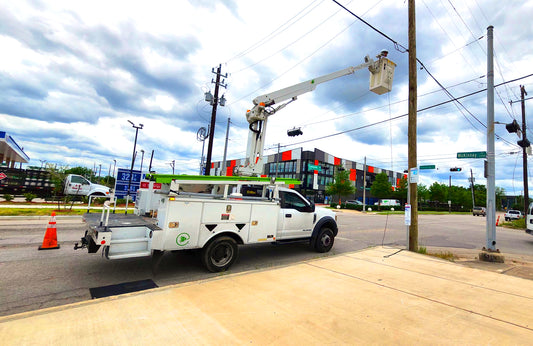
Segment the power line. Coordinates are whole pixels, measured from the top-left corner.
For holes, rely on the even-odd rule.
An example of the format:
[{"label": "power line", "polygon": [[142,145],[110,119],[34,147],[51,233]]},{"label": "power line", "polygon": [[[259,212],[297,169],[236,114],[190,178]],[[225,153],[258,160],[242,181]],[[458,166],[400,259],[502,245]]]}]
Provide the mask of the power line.
[{"label": "power line", "polygon": [[276,55],[291,46],[317,29],[340,12],[340,10],[338,10],[310,30],[305,33],[296,39],[285,46],[274,53],[260,60],[241,69],[232,73],[238,73],[248,69],[259,64],[264,61],[269,59],[273,56]]},{"label": "power line", "polygon": [[[396,120],[404,117],[408,115],[407,113],[393,117],[392,118],[361,126],[356,128],[350,129],[332,134],[319,137],[312,139],[289,144],[280,146],[283,147],[293,146],[310,142],[324,139],[355,131],[363,129],[382,124],[388,121]],[[486,88],[459,97],[455,97],[452,99],[436,104],[422,108],[417,110],[417,114],[427,110],[433,108],[452,102],[456,102],[460,99],[464,98],[486,91]],[[503,85],[533,76],[533,74],[531,74],[508,81],[493,86],[496,87]],[[516,145],[495,134],[496,137],[510,145],[516,146]],[[486,127],[482,122],[481,124]]]},{"label": "power line", "polygon": [[229,59],[226,63],[246,55],[259,47],[260,47],[270,40],[277,36],[283,32],[303,18],[311,12],[323,2],[324,0],[321,1],[294,22],[290,24],[289,23],[295,18],[305,11],[314,4],[314,3],[319,0],[315,0],[301,10],[295,15],[274,30],[270,33],[249,47]]}]

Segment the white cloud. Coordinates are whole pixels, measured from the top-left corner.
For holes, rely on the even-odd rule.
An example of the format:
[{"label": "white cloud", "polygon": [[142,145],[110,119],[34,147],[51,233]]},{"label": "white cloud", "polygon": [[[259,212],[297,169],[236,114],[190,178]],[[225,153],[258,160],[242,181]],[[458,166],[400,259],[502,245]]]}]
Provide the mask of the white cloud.
[{"label": "white cloud", "polygon": [[[325,1],[247,1],[168,1],[149,3],[142,1],[45,2],[17,1],[3,4],[0,14],[0,42],[4,52],[0,57],[0,84],[4,93],[0,97],[0,129],[9,132],[28,152],[35,166],[40,159],[71,165],[108,165],[115,158],[125,167],[131,158],[134,132],[127,120],[146,125],[139,133],[138,146],[147,153],[154,151],[154,167],[163,172],[171,171],[169,162],[174,160],[181,173],[197,173],[202,146],[196,139],[196,129],[209,123],[211,108],[203,100],[203,91],[213,89],[211,68],[221,65],[229,88],[222,90],[228,101],[226,107],[219,107],[213,156],[214,161],[222,158],[227,116],[231,115],[232,122],[228,152],[228,158],[244,157],[248,132],[244,114],[256,96],[362,62],[366,54],[374,55],[385,47],[398,65],[392,93],[377,97],[367,91],[368,71],[363,71],[320,86],[315,92],[304,95],[269,120],[266,144],[270,147],[278,143],[289,145],[394,118],[407,112],[407,55],[396,50],[394,45],[331,2]],[[486,37],[465,47],[476,38],[486,35],[487,26],[494,25],[496,59],[496,84],[529,74],[533,50],[531,40],[533,28],[528,24],[533,3],[519,1],[503,3],[495,0],[453,3],[425,0],[417,3],[417,51],[419,57],[438,80],[448,88],[455,97],[485,88],[486,78],[463,83],[486,74]],[[457,151],[477,151],[486,148],[486,130],[467,112],[450,103],[419,113],[418,162],[440,165],[440,172],[428,173],[429,179],[441,179],[439,174],[450,166],[463,165],[466,170],[472,168],[479,182],[484,181],[482,160],[465,162],[455,159]],[[403,171],[407,166],[407,121],[405,117],[394,121],[299,145],[310,151],[315,147],[343,158],[360,161],[366,156],[375,166]],[[343,1],[348,8],[403,45],[407,45],[407,3],[375,0],[370,2]],[[516,149],[516,138],[498,124],[495,132],[512,144],[497,140],[497,183],[510,191],[521,181],[521,170],[514,169],[514,156],[506,154]],[[519,83],[531,87],[531,79],[526,79],[499,88],[496,100],[496,121],[507,122],[521,113],[518,105],[508,106],[508,100],[516,101]],[[419,108],[450,100],[424,70],[418,70]],[[460,100],[462,104],[481,122],[486,123],[485,93]],[[286,130],[301,125],[305,135],[293,138],[287,137]],[[513,113],[508,114],[499,96]]]}]

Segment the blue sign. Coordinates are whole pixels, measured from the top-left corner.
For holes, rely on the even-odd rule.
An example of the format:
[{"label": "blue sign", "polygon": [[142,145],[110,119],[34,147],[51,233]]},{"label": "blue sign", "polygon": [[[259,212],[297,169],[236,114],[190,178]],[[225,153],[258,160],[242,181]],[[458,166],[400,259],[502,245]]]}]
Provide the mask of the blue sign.
[{"label": "blue sign", "polygon": [[[116,179],[115,188],[115,196],[120,199],[125,198],[128,194],[128,186],[130,183],[130,169],[119,168]],[[133,201],[135,201],[136,193],[140,186],[141,176],[142,176],[141,171],[137,170],[131,170],[131,179],[130,192],[129,194]]]}]

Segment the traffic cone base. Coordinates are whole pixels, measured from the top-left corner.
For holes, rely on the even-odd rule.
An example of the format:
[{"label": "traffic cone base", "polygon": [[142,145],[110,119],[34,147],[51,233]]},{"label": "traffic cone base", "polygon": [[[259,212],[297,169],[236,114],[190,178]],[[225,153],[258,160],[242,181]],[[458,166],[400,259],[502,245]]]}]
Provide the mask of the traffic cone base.
[{"label": "traffic cone base", "polygon": [[57,232],[55,224],[56,224],[55,216],[55,212],[53,212],[47,229],[41,246],[39,246],[38,250],[40,250],[59,249],[60,247],[57,241]]}]

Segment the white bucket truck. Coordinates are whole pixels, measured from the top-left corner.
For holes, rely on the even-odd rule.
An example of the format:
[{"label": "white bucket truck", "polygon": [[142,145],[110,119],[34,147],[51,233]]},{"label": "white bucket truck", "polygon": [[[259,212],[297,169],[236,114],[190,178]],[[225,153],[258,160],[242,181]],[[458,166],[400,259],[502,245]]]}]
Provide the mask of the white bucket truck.
[{"label": "white bucket truck", "polygon": [[164,251],[200,250],[203,263],[208,270],[213,272],[224,271],[234,263],[238,254],[238,245],[262,243],[279,243],[291,241],[306,241],[316,252],[326,252],[331,249],[338,231],[335,213],[328,209],[316,207],[296,191],[285,186],[300,182],[288,179],[274,181],[269,178],[165,175],[153,174],[151,188],[141,189],[136,212],[143,215],[152,214],[152,219],[139,215],[109,214],[109,209],[100,214],[85,214],[84,219],[89,226],[80,246],[76,244],[75,249],[87,247],[90,253],[95,253],[102,247],[103,255],[109,259],[118,259],[153,255],[156,264]]}]

